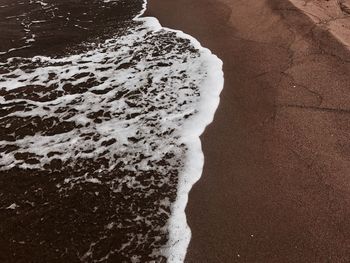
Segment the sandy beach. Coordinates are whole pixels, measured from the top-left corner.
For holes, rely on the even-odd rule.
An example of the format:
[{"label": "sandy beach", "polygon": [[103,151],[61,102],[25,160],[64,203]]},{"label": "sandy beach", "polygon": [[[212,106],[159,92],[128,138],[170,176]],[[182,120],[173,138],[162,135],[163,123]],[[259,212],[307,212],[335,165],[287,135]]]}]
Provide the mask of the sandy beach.
[{"label": "sandy beach", "polygon": [[[183,262],[189,241],[186,262],[329,263],[350,263],[350,0],[149,0],[145,14],[146,2],[142,0],[0,0],[0,156],[0,262]],[[225,85],[214,121],[201,137],[203,152],[199,136],[213,117],[224,81]],[[191,191],[187,205],[187,193],[202,172],[203,154],[205,159],[203,175]],[[185,206],[192,237],[186,224]],[[181,30],[188,35],[168,28]]]},{"label": "sandy beach", "polygon": [[205,165],[202,177],[191,192],[187,209],[187,218],[192,231],[192,238],[185,262],[350,262],[350,256],[350,160],[350,56],[345,44],[346,26],[335,35],[331,27],[318,25],[311,17],[313,12],[320,11],[314,8],[308,9],[308,16],[288,1],[266,0],[229,1],[225,0],[149,0],[147,15],[157,17],[163,26],[182,30],[198,39],[203,44],[224,61],[225,86],[221,96],[221,102],[214,121],[202,137]]},{"label": "sandy beach", "polygon": [[349,17],[350,13],[350,0],[313,1],[293,0],[291,2],[298,8],[304,12],[317,26],[329,31],[343,44],[348,48],[350,48],[350,21]]}]

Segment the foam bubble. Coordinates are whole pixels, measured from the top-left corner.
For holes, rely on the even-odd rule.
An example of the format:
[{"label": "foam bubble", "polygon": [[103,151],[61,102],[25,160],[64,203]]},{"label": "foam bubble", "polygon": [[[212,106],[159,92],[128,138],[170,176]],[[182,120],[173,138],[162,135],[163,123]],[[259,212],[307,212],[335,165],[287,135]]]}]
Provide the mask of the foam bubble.
[{"label": "foam bubble", "polygon": [[[80,184],[106,184],[112,193],[126,194],[126,189],[130,189],[146,200],[157,189],[173,189],[154,202],[154,209],[147,211],[140,217],[137,207],[133,212],[136,221],[144,227],[163,235],[169,233],[167,245],[160,247],[154,238],[152,257],[156,259],[163,255],[171,262],[183,262],[191,235],[186,219],[185,208],[190,188],[201,176],[204,160],[199,137],[212,120],[219,101],[219,95],[223,85],[222,62],[207,49],[203,48],[195,39],[181,32],[162,27],[155,18],[140,18],[144,10],[134,19],[136,24],[123,35],[109,39],[95,48],[83,53],[56,59],[42,56],[30,58],[11,58],[0,64],[0,76],[1,110],[0,119],[4,133],[0,155],[0,170],[4,171],[15,168],[53,171],[70,167],[81,174],[66,178],[56,186],[59,191],[73,189]],[[128,254],[134,263],[144,260],[134,250],[148,237],[147,233],[131,236],[123,245],[102,256],[99,260],[105,260],[115,253]],[[94,252],[103,238],[91,242],[88,250],[79,258],[83,261],[94,257]],[[86,172],[86,162],[81,163],[81,159],[99,163],[100,167],[92,172]],[[165,216],[169,219],[166,226],[154,227],[156,220]],[[117,221],[108,223],[107,231],[119,226]],[[150,182],[144,184],[144,174]],[[172,198],[173,190],[176,194],[176,200]],[[114,177],[116,171],[124,172]],[[40,5],[45,5],[45,1],[38,1]],[[132,257],[127,251],[134,251]]]}]

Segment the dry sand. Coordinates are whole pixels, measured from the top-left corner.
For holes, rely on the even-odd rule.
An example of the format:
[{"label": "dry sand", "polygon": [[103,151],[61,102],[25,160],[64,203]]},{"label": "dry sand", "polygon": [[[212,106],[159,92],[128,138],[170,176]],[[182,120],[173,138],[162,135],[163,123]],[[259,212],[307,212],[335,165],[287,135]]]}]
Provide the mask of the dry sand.
[{"label": "dry sand", "polygon": [[339,40],[350,49],[350,0],[290,0],[293,4],[304,12],[320,27],[326,30],[328,30]]},{"label": "dry sand", "polygon": [[202,178],[194,187],[190,195],[187,211],[188,219],[193,235],[186,262],[350,262],[350,70],[350,56],[348,50],[334,37],[287,1],[269,0],[149,0],[147,15],[157,16],[164,26],[182,30],[192,35],[221,58],[224,62],[225,84],[215,121],[206,131],[202,138],[206,161]]}]

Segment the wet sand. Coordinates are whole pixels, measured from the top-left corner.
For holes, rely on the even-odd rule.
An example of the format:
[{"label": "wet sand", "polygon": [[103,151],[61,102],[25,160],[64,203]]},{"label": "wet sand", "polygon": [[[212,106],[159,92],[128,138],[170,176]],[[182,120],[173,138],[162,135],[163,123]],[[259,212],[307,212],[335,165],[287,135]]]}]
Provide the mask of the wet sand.
[{"label": "wet sand", "polygon": [[191,192],[187,209],[188,220],[193,234],[186,262],[350,262],[350,256],[350,99],[350,55],[346,48],[333,36],[315,23],[292,4],[286,1],[268,0],[231,1],[227,0],[149,0],[147,14],[158,18],[164,26],[182,30],[198,39],[205,46],[209,48],[224,61],[225,87],[221,95],[221,102],[214,121],[202,137],[205,165],[202,177]]}]

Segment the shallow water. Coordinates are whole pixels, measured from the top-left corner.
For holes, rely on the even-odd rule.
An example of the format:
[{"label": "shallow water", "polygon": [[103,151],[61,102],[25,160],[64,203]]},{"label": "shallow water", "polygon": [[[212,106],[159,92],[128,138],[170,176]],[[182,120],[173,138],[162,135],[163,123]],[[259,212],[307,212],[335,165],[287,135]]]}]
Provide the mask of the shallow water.
[{"label": "shallow water", "polygon": [[[217,105],[222,82],[221,62],[207,50],[200,47],[196,41],[181,33],[161,28],[156,20],[135,18],[143,11],[139,1],[106,1],[95,1],[30,1],[24,2],[25,9],[18,8],[22,4],[3,1],[0,11],[9,15],[15,12],[17,24],[13,23],[14,28],[24,26],[25,37],[18,33],[11,46],[1,45],[0,84],[0,174],[0,233],[1,261],[33,260],[37,262],[80,262],[145,262],[182,261],[190,236],[183,214],[189,188],[200,175],[203,162],[198,136],[210,121]],[[58,44],[61,38],[51,33],[54,29],[77,37],[73,39],[66,37]],[[89,27],[86,21],[98,21]],[[105,23],[110,23],[103,31],[99,31]]]}]

